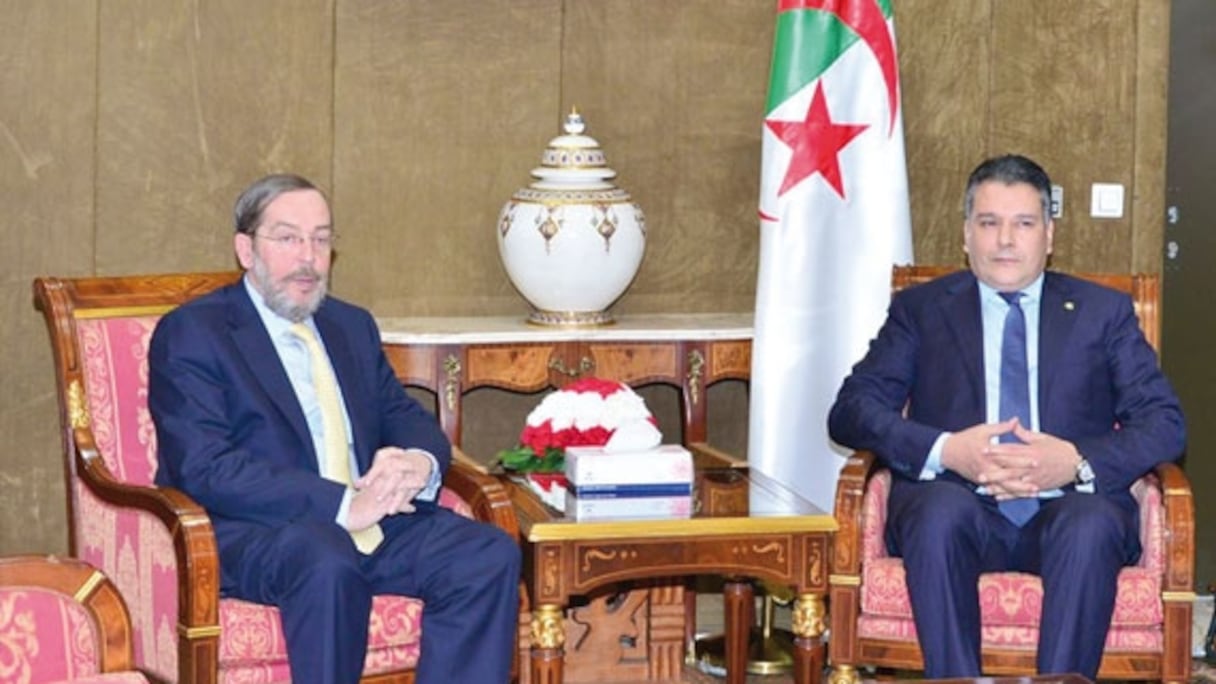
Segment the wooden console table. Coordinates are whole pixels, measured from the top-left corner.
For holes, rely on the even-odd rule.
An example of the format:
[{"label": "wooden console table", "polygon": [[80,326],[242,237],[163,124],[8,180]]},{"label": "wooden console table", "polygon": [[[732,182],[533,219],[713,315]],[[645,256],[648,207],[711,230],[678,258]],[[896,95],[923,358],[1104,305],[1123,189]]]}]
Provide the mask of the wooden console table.
[{"label": "wooden console table", "polygon": [[[707,441],[707,388],[717,382],[750,378],[752,314],[622,315],[615,324],[589,328],[545,327],[528,324],[520,317],[417,318],[379,318],[385,352],[399,380],[408,387],[419,387],[435,394],[437,417],[454,445],[462,445],[464,395],[474,390],[488,387],[526,394],[563,386],[580,377],[593,375],[621,380],[633,386],[655,383],[672,386],[677,390],[681,421],[680,440],[689,444]],[[566,681],[598,682],[610,679],[676,681],[682,672],[684,651],[693,638],[695,604],[692,592],[685,591],[682,579],[630,591],[626,599],[607,607],[605,600],[574,611],[566,622],[571,637],[567,642]],[[647,606],[648,636],[636,639],[643,660],[626,653],[615,659],[601,652],[621,651],[621,636],[608,630],[588,631],[587,623],[625,606],[638,611]],[[532,638],[529,614],[521,614],[521,644],[526,649]],[[531,665],[524,650],[522,664],[526,676]],[[576,640],[586,647],[576,652],[570,651]]]},{"label": "wooden console table", "polygon": [[559,388],[584,375],[618,379],[632,385],[663,383],[679,389],[682,421],[682,439],[685,443],[706,441],[706,387],[724,379],[746,380],[750,377],[752,314],[623,315],[614,325],[587,328],[541,327],[513,317],[426,318],[379,318],[385,350],[397,376],[405,385],[428,389],[438,396],[438,416],[443,429],[454,444],[460,445],[463,395],[482,386],[520,392],[535,392],[550,387]]}]

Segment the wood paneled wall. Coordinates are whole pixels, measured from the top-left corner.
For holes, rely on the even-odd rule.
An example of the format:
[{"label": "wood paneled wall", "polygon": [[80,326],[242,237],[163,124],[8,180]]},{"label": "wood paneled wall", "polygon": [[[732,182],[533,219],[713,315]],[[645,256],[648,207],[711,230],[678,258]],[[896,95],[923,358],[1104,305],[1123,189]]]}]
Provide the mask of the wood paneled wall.
[{"label": "wood paneled wall", "polygon": [[[525,314],[499,262],[493,232],[499,208],[528,176],[568,108],[578,106],[625,187],[645,210],[651,240],[639,275],[618,311],[750,311],[754,294],[759,141],[774,27],[774,0],[149,0],[0,0],[0,188],[2,340],[0,410],[0,553],[65,550],[61,455],[46,334],[29,294],[35,275],[123,274],[232,267],[230,205],[241,188],[263,172],[293,169],[330,188],[341,241],[335,292],[385,315]],[[1055,265],[1066,269],[1159,271],[1164,189],[1165,94],[1169,7],[1167,0],[895,0],[915,243],[921,263],[962,263],[960,193],[968,171],[984,156],[1015,150],[1036,157],[1065,189],[1065,217],[1057,224]],[[1090,219],[1087,212],[1091,182],[1125,183],[1129,212],[1124,219]]]}]

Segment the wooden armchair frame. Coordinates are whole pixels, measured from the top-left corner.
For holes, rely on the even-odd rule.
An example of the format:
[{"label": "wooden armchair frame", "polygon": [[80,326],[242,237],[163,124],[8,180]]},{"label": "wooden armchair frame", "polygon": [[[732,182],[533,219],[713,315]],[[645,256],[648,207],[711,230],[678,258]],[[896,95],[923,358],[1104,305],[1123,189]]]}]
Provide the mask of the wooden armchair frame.
[{"label": "wooden armchair frame", "polygon": [[[838,481],[834,512],[840,528],[835,539],[831,573],[829,658],[833,666],[832,684],[858,681],[857,667],[863,665],[916,670],[924,669],[923,658],[917,641],[860,637],[856,628],[861,611],[864,498],[872,478],[882,469],[873,453],[859,451],[847,460]],[[1156,679],[1168,682],[1184,682],[1189,679],[1191,660],[1190,643],[1194,594],[1194,513],[1191,489],[1184,472],[1174,463],[1166,463],[1155,468],[1164,507],[1165,540],[1165,570],[1161,582],[1163,650],[1159,653],[1106,651],[1098,673],[1101,679]],[[1131,295],[1141,327],[1150,344],[1157,350],[1160,337],[1160,280],[1156,274],[1075,274]],[[1035,651],[984,648],[981,665],[986,674],[1026,674],[1035,672]],[[941,266],[895,267],[891,284],[894,292],[955,271]]]},{"label": "wooden armchair frame", "polygon": [[[177,574],[177,620],[174,626],[178,656],[177,682],[210,683],[217,682],[219,649],[219,571],[216,544],[210,520],[204,509],[178,489],[149,486],[133,486],[115,477],[99,454],[86,399],[87,388],[77,327],[78,320],[110,317],[161,315],[184,302],[235,281],[241,275],[233,272],[62,279],[38,277],[33,284],[35,305],[45,316],[54,357],[67,489],[70,553],[78,556],[77,520],[78,494],[72,483],[78,480],[96,497],[110,505],[147,511],[171,535]],[[518,525],[504,488],[493,478],[478,472],[462,459],[454,458],[443,484],[467,503],[475,518],[498,526],[514,537],[518,537]],[[384,673],[364,679],[369,682],[413,682],[413,671]]]}]

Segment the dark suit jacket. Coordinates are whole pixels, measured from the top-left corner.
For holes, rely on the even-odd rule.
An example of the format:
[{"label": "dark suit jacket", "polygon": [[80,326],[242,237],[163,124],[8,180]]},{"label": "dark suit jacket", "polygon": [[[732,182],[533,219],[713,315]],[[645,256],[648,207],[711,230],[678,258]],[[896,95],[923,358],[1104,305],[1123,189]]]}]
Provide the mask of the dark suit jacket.
[{"label": "dark suit jacket", "polygon": [[[163,317],[152,335],[149,352],[149,407],[157,432],[159,455],[156,483],[181,489],[204,507],[210,515],[221,551],[252,526],[276,526],[299,520],[334,521],[345,487],[320,477],[316,455],[304,415],[272,343],[242,281],[187,303]],[[354,448],[360,473],[366,472],[377,449],[383,446],[417,447],[433,453],[444,472],[450,462],[450,445],[433,416],[403,392],[382,351],[378,330],[369,312],[331,297],[326,299],[314,317],[335,371],[351,421]]]},{"label": "dark suit jacket", "polygon": [[[1178,459],[1184,446],[1185,428],[1177,397],[1158,367],[1158,359],[1140,331],[1129,296],[1076,278],[1050,271],[1045,274],[1040,311],[1038,394],[1040,431],[1071,441],[1095,469],[1099,491],[1133,507],[1127,487],[1158,463]],[[899,477],[917,480],[934,440],[943,431],[957,431],[986,421],[981,313],[977,280],[970,271],[961,271],[894,295],[887,319],[867,353],[844,382],[828,418],[831,439],[851,448],[872,450]],[[963,480],[949,471],[944,476]]]}]

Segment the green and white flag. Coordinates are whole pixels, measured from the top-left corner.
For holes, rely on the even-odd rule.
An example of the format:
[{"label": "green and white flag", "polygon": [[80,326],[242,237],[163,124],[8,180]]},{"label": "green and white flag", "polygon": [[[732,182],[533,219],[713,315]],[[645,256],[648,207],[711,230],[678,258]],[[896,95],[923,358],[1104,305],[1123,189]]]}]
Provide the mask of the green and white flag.
[{"label": "green and white flag", "polygon": [[770,83],[763,130],[762,171],[759,207],[761,236],[752,364],[748,461],[830,513],[839,470],[848,452],[828,440],[826,416],[842,381],[885,319],[892,265],[913,261],[900,96],[891,0],[779,0]]}]

